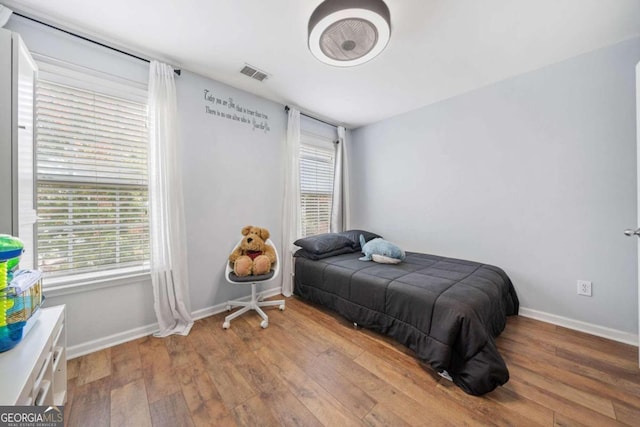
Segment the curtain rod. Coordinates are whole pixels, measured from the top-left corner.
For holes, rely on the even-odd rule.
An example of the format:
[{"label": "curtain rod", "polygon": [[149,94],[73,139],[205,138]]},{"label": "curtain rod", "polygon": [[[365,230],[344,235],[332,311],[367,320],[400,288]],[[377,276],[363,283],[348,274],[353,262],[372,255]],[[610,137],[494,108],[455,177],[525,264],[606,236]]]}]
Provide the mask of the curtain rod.
[{"label": "curtain rod", "polygon": [[[337,128],[338,126],[334,124],[320,119],[304,113],[300,111],[300,115],[304,116],[309,118],[320,122]],[[290,108],[288,105],[285,105],[284,109],[286,113],[287,112],[291,109]]]},{"label": "curtain rod", "polygon": [[[63,32],[67,34],[83,40],[103,47],[117,52],[131,57],[145,62],[150,63],[150,60],[119,49],[102,43],[64,29],[47,23],[34,18],[14,11],[13,14],[32,21],[50,28]],[[181,74],[181,69],[174,69],[174,73],[180,76]]]}]

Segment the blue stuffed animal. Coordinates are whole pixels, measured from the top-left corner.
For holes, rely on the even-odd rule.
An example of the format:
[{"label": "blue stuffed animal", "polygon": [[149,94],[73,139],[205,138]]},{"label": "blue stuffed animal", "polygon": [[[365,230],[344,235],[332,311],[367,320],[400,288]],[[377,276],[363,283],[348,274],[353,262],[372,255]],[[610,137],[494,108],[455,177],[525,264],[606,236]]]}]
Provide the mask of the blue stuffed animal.
[{"label": "blue stuffed animal", "polygon": [[399,263],[405,259],[405,252],[397,246],[381,238],[377,238],[373,239],[366,243],[363,234],[359,236],[362,252],[365,256],[358,259],[364,261],[369,261],[373,260],[375,262],[382,263],[395,264]]}]

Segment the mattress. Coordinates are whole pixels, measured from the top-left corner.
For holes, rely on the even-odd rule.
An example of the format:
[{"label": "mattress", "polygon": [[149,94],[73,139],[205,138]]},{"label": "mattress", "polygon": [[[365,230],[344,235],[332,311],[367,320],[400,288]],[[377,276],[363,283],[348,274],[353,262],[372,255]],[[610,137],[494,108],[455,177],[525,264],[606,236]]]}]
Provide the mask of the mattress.
[{"label": "mattress", "polygon": [[399,264],[381,264],[358,260],[360,253],[348,253],[318,260],[296,257],[294,293],[304,299],[333,309],[349,320],[392,337],[412,349],[418,358],[428,363],[438,372],[447,371],[457,385],[469,394],[481,395],[508,381],[509,373],[505,363],[497,349],[494,340],[504,329],[507,315],[517,315],[519,302],[511,281],[502,269],[486,264],[426,254],[408,252],[405,261]]}]

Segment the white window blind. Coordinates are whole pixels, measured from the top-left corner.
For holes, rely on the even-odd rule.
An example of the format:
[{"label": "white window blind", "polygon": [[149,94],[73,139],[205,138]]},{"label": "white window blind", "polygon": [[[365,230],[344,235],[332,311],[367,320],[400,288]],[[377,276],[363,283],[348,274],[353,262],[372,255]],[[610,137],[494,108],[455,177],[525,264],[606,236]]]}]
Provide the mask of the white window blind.
[{"label": "white window blind", "polygon": [[300,151],[300,196],[301,208],[300,212],[302,237],[329,232],[332,201],[334,170],[334,150],[332,141],[323,141],[325,144],[309,143],[309,137],[302,136]]},{"label": "white window blind", "polygon": [[146,123],[147,105],[137,99],[114,96],[112,91],[91,90],[85,82],[81,85],[68,84],[68,77],[62,82],[40,78],[36,90],[37,209],[38,215],[38,263],[41,270],[49,276],[70,275],[149,265],[149,233],[147,209],[148,194],[147,177],[147,149],[148,141]]}]

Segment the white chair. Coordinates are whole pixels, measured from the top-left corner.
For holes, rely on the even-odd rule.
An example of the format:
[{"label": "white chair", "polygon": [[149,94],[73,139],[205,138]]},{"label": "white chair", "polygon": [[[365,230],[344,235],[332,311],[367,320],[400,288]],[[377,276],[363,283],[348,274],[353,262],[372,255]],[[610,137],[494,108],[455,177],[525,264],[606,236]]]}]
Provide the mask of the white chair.
[{"label": "white chair", "polygon": [[[256,285],[260,283],[267,283],[276,279],[280,272],[280,261],[277,249],[271,240],[269,239],[264,243],[274,248],[276,256],[276,261],[272,273],[261,276],[252,276],[240,277],[233,275],[233,269],[227,260],[225,272],[225,277],[228,282],[235,285],[244,285],[251,284],[251,301],[231,300],[227,302],[226,310],[230,311],[233,307],[240,306],[243,308],[225,317],[225,321],[222,325],[223,329],[229,329],[231,321],[250,310],[255,310],[263,319],[260,325],[263,329],[268,326],[268,317],[260,307],[271,306],[278,306],[282,312],[285,308],[285,300],[278,300],[262,301],[263,297],[256,294]],[[240,241],[236,247],[240,244]]]}]

